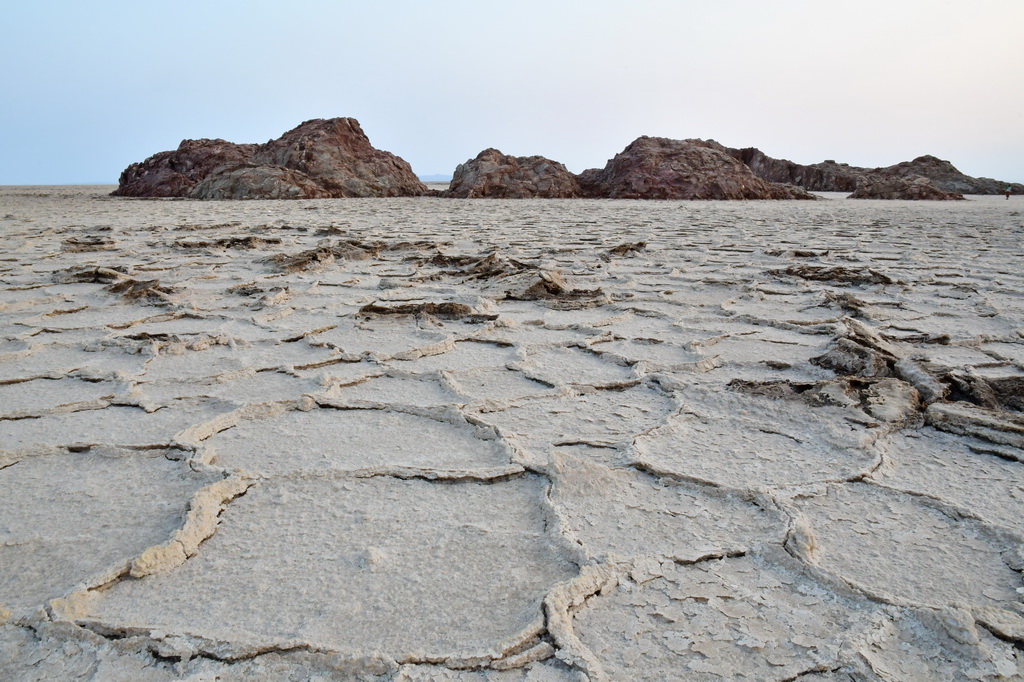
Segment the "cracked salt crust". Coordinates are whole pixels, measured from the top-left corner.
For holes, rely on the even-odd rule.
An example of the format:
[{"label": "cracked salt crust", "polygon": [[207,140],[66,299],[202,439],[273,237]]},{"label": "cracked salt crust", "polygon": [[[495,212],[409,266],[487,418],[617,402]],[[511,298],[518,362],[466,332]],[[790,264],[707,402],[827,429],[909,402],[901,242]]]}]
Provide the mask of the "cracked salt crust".
[{"label": "cracked salt crust", "polygon": [[[613,385],[633,379],[634,375],[626,363],[619,364],[607,360],[594,353],[573,348],[555,348],[530,352],[522,362],[513,364],[511,368],[521,371],[531,379],[556,386],[565,386],[574,384],[595,385]],[[580,381],[581,377],[587,380]]]},{"label": "cracked salt crust", "polygon": [[[26,355],[18,354],[0,363],[0,385],[38,377],[58,379],[71,375],[90,379],[95,378],[109,379],[118,376],[135,376],[143,373],[147,357],[119,352],[105,352],[88,342],[65,347],[62,343],[43,343],[48,339],[40,339],[37,334],[25,340],[31,348]],[[103,333],[94,333],[89,340],[103,338]],[[24,330],[18,330],[20,338]]]},{"label": "cracked salt crust", "polygon": [[393,401],[395,395],[402,395],[402,404],[413,406],[432,407],[441,407],[462,402],[459,395],[452,390],[452,385],[440,377],[404,377],[396,371],[396,375],[375,377],[353,384],[337,387],[331,394],[334,403],[358,406],[376,406],[385,407]]},{"label": "cracked salt crust", "polygon": [[487,401],[493,404],[514,403],[520,399],[555,394],[561,392],[555,387],[531,378],[522,372],[504,367],[496,368],[484,367],[476,369],[446,371],[446,376],[449,382],[458,393],[473,401]]},{"label": "cracked salt crust", "polygon": [[636,461],[654,470],[735,488],[757,490],[821,481],[849,479],[867,473],[878,464],[878,455],[869,447],[872,439],[866,428],[844,420],[844,410],[832,407],[811,407],[801,403],[738,394],[732,391],[688,389],[679,393],[684,406],[663,425],[636,439]]},{"label": "cracked salt crust", "polygon": [[511,464],[511,452],[492,430],[469,423],[461,416],[435,412],[432,416],[391,410],[318,408],[309,410],[270,411],[265,414],[233,420],[232,425],[202,441],[214,452],[212,463],[230,469],[238,469],[269,476],[297,471],[360,470],[391,466],[444,471],[472,471],[509,468]]},{"label": "cracked salt crust", "polygon": [[[801,573],[792,561],[777,565],[748,557],[742,557],[666,567],[663,574],[639,584],[628,582],[612,594],[594,597],[576,617],[576,629],[583,644],[593,652],[609,679],[712,679],[716,677],[774,680],[791,679],[802,673],[840,667],[840,650],[871,606],[849,594],[821,585]],[[618,643],[624,635],[631,641],[627,648]]]},{"label": "cracked salt crust", "polygon": [[297,401],[305,395],[325,391],[323,385],[315,380],[296,377],[281,371],[264,371],[246,370],[236,373],[214,375],[187,381],[166,380],[151,382],[137,382],[133,389],[145,400],[155,404],[172,405],[179,398],[215,398],[241,405],[247,404],[253,395],[259,395],[265,401]]},{"label": "cracked salt crust", "polygon": [[126,569],[127,562],[145,549],[160,542],[178,528],[193,493],[223,477],[211,472],[200,474],[167,457],[168,451],[92,451],[87,452],[22,457],[0,470],[0,566],[0,605],[18,611],[36,607],[62,596],[80,584],[101,584]]},{"label": "cracked salt crust", "polygon": [[745,551],[752,545],[766,541],[781,542],[785,528],[781,514],[774,510],[767,511],[739,494],[656,477],[630,469],[612,469],[577,457],[555,456],[551,474],[555,482],[552,493],[553,504],[564,520],[564,532],[578,541],[589,558],[601,561],[613,557],[659,556],[681,561],[694,561],[708,556],[733,554]]},{"label": "cracked salt crust", "polygon": [[627,444],[635,437],[663,422],[672,408],[671,399],[658,391],[638,385],[624,390],[595,390],[518,402],[506,409],[481,410],[478,417],[481,421],[496,426],[515,440],[524,450],[531,466],[546,468],[551,449],[561,444],[587,443],[610,447]]},{"label": "cracked salt crust", "polygon": [[120,385],[105,381],[88,382],[75,378],[62,378],[60,379],[38,379],[10,384],[0,384],[0,405],[6,406],[0,409],[0,416],[37,414],[64,406],[111,398],[120,391]]},{"label": "cracked salt crust", "polygon": [[811,358],[822,354],[829,338],[822,336],[814,336],[794,331],[779,329],[759,329],[755,327],[748,327],[728,332],[699,346],[700,350],[705,354],[718,356],[724,364],[733,367],[740,365],[752,366],[750,370],[755,375],[759,368],[763,371],[763,366],[769,363],[779,363],[799,368],[809,362]]},{"label": "cracked salt crust", "polygon": [[[174,572],[119,584],[99,597],[83,621],[120,629],[139,628],[200,639],[192,646],[234,657],[267,647],[286,648],[300,643],[345,654],[377,650],[396,660],[497,659],[543,630],[541,599],[551,586],[574,575],[573,567],[545,530],[544,483],[533,476],[495,484],[463,483],[443,487],[420,480],[399,481],[386,476],[354,481],[338,478],[295,476],[261,483],[230,506],[216,535],[205,544],[201,553]],[[270,610],[273,620],[262,618]]]},{"label": "cracked salt crust", "polygon": [[687,341],[684,333],[677,329],[675,333],[668,335],[669,341],[653,337],[638,337],[628,340],[609,341],[595,346],[595,350],[610,357],[619,359],[624,364],[643,363],[646,371],[694,370],[699,362],[706,357],[683,346]]},{"label": "cracked salt crust", "polygon": [[884,460],[883,466],[871,475],[870,480],[891,488],[929,496],[949,503],[966,515],[972,515],[1019,535],[1024,535],[1024,481],[1020,476],[1020,464],[986,453],[984,443],[927,428],[914,433],[896,433],[878,445]]},{"label": "cracked salt crust", "polygon": [[0,453],[5,449],[20,452],[74,445],[106,444],[120,446],[140,446],[170,444],[178,432],[199,421],[205,421],[215,415],[229,411],[232,405],[213,400],[200,399],[195,401],[179,401],[168,407],[149,412],[140,407],[112,406],[69,413],[16,420],[0,420]]},{"label": "cracked salt crust", "polygon": [[442,330],[424,329],[420,327],[413,321],[385,321],[378,321],[341,324],[336,328],[316,335],[317,342],[328,345],[354,357],[367,356],[384,359],[413,360],[419,357],[439,354],[452,349],[455,335]]},{"label": "cracked salt crust", "polygon": [[[951,207],[920,203],[351,200],[276,202],[133,201],[109,198],[103,188],[0,188],[0,229],[10,247],[0,267],[0,563],[0,616],[0,678],[29,680],[326,679],[518,681],[608,679],[1009,679],[1024,674],[1024,530],[1019,522],[1024,470],[1017,386],[1024,356],[1024,309],[1020,304],[1020,218],[1006,204],[983,197]],[[458,320],[427,314],[454,302],[477,314]],[[108,287],[115,281],[131,283],[136,299]],[[308,261],[318,248],[339,254],[323,262]]]},{"label": "cracked salt crust", "polygon": [[485,341],[477,341],[475,335],[457,342],[452,349],[442,354],[420,357],[408,363],[409,370],[413,372],[426,372],[443,370],[450,371],[456,368],[461,371],[504,367],[521,359],[516,347],[510,343],[504,344]]},{"label": "cracked salt crust", "polygon": [[793,506],[813,532],[814,546],[808,558],[818,566],[879,599],[898,604],[914,604],[937,607],[952,604],[998,607],[1013,611],[1024,611],[1024,599],[1018,589],[1024,586],[1021,575],[1007,564],[1002,555],[1018,546],[1019,539],[968,518],[961,518],[926,499],[861,483],[829,487],[824,492],[794,499]]}]

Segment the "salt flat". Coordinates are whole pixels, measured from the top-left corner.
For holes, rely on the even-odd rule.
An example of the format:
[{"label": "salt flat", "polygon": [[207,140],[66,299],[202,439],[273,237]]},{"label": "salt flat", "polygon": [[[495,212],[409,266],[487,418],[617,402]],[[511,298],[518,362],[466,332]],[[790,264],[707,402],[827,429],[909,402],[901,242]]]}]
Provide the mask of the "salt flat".
[{"label": "salt flat", "polygon": [[0,678],[86,680],[378,679],[383,680],[916,680],[1009,679],[1024,674],[1024,214],[1017,198],[975,197],[965,202],[711,202],[389,199],[235,202],[114,199],[106,187],[3,187],[0,195]]}]

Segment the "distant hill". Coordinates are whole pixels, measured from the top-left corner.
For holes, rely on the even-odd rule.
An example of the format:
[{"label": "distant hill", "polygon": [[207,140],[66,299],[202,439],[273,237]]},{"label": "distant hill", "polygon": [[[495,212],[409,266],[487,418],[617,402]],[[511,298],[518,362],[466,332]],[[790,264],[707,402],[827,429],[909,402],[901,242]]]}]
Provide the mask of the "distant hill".
[{"label": "distant hill", "polygon": [[450,182],[454,177],[450,174],[433,174],[429,175],[419,175],[418,177],[420,181],[425,182]]}]

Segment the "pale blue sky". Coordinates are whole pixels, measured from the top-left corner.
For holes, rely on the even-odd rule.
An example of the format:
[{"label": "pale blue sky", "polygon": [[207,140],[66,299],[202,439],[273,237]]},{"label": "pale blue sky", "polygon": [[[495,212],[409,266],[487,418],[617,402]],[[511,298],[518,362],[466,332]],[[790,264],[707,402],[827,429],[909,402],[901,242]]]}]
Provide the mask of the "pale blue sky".
[{"label": "pale blue sky", "polygon": [[515,155],[541,154],[562,162],[575,172],[602,165],[639,135],[712,138],[730,146],[757,146],[770,155],[810,164],[827,158],[865,166],[884,166],[928,153],[950,160],[965,173],[1024,182],[1024,0],[863,0],[853,3],[789,0],[472,1],[180,0],[172,2],[77,0],[8,0],[0,10],[0,184],[114,183],[125,165],[178,145],[182,138],[219,137],[237,142],[265,142],[309,118],[357,117],[375,146],[403,156],[419,174],[451,173],[455,166],[490,146]]}]

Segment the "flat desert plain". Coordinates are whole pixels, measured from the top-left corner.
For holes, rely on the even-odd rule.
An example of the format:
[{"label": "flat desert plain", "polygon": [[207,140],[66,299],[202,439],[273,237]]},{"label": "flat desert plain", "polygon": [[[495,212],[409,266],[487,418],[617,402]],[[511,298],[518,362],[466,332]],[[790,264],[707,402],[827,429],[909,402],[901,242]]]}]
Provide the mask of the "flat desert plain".
[{"label": "flat desert plain", "polygon": [[276,202],[208,202],[112,199],[109,187],[4,187],[0,192],[0,674],[4,680],[806,680],[996,680],[1024,674],[1024,199],[981,196],[962,202],[851,201],[773,202],[379,199]]}]

